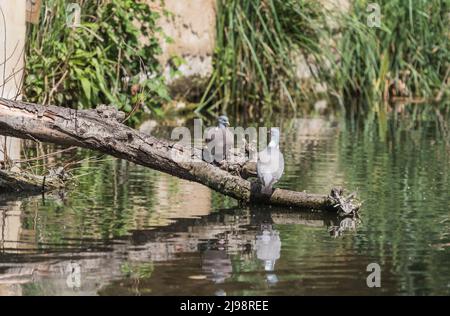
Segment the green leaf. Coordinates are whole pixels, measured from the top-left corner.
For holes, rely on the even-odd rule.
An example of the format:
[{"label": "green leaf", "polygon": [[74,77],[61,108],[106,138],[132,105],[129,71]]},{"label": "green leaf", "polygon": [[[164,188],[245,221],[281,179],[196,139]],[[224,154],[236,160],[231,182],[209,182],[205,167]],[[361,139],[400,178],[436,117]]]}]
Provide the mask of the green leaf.
[{"label": "green leaf", "polygon": [[86,78],[80,78],[80,81],[86,98],[90,103],[91,97],[91,85],[90,81]]}]

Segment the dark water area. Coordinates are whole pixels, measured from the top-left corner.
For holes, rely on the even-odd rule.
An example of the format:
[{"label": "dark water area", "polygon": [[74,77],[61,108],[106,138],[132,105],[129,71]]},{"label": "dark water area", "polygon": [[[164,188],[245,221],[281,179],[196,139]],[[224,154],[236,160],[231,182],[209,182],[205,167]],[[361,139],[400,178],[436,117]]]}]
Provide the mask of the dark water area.
[{"label": "dark water area", "polygon": [[[360,218],[340,218],[335,214],[278,208],[242,207],[233,199],[224,197],[198,184],[182,180],[120,160],[78,149],[65,152],[54,159],[66,162],[85,159],[71,171],[77,177],[78,185],[67,193],[21,198],[0,194],[0,295],[339,295],[450,295],[450,145],[448,137],[434,120],[405,125],[394,121],[358,124],[344,119],[319,118],[282,120],[282,149],[286,163],[285,174],[277,187],[327,194],[334,185],[356,190],[364,202]],[[365,280],[369,274],[366,269],[371,262],[381,266],[381,288],[369,288]],[[170,135],[170,127],[157,129],[160,135]]]}]

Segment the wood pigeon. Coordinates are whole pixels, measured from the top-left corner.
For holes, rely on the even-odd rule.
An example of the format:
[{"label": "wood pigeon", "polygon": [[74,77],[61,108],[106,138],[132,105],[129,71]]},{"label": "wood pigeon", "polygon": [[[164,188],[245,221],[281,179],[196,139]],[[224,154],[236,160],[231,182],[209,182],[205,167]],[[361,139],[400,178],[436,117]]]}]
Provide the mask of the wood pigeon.
[{"label": "wood pigeon", "polygon": [[203,150],[203,159],[207,162],[211,163],[214,162],[219,163],[228,158],[234,143],[234,136],[232,132],[227,128],[230,124],[227,116],[223,115],[218,117],[218,126],[207,131],[205,139],[206,146]]}]

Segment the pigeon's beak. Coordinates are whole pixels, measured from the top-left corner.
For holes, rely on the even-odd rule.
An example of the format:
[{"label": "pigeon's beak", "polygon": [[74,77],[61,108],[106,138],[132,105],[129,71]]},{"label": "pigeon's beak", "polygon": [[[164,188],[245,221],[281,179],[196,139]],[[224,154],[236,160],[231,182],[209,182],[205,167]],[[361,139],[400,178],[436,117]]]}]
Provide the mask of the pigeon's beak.
[{"label": "pigeon's beak", "polygon": [[230,126],[230,125],[229,121],[226,121],[225,124],[226,126]]}]

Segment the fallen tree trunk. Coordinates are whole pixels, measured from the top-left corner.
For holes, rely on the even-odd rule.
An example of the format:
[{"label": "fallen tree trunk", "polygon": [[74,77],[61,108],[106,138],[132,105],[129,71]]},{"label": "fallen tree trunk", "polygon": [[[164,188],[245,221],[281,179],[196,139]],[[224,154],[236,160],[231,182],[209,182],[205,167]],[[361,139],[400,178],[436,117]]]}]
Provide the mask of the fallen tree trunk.
[{"label": "fallen tree trunk", "polygon": [[[0,97],[0,135],[10,136],[63,145],[83,147],[104,153],[184,179],[197,182],[207,186],[216,191],[246,203],[260,203],[293,207],[336,211],[335,205],[339,203],[334,196],[311,194],[280,189],[275,189],[271,196],[261,195],[259,183],[251,182],[233,173],[227,171],[199,159],[197,154],[189,148],[167,141],[143,134],[121,123],[125,114],[110,107],[101,106],[94,110],[74,110],[60,107],[39,105],[7,100]],[[242,165],[242,169],[249,167]]]}]

